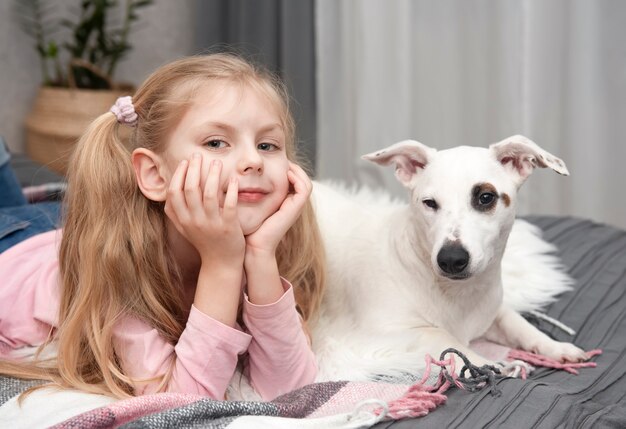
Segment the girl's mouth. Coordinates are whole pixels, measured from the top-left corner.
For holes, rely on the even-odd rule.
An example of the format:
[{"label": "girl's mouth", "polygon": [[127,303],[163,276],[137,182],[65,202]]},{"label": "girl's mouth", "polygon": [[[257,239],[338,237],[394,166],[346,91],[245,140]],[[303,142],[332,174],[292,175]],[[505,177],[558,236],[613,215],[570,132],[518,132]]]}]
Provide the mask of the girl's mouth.
[{"label": "girl's mouth", "polygon": [[238,191],[238,201],[241,203],[255,203],[260,201],[265,198],[268,193],[261,189],[243,189]]}]

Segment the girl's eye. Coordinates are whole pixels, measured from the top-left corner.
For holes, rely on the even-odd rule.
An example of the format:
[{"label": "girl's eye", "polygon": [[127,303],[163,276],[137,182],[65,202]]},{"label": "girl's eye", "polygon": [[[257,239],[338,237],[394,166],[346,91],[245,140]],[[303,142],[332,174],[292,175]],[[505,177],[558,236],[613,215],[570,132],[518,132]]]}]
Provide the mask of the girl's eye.
[{"label": "girl's eye", "polygon": [[438,206],[437,202],[433,199],[427,198],[422,201],[425,206],[431,209],[436,210],[437,210],[439,206]]},{"label": "girl's eye", "polygon": [[211,140],[205,143],[205,146],[212,149],[220,149],[226,146],[228,144],[224,141],[215,139],[216,140]]},{"label": "girl's eye", "polygon": [[257,146],[259,150],[264,151],[275,151],[279,149],[279,148],[276,144],[264,142],[265,143],[261,143]]},{"label": "girl's eye", "polygon": [[482,193],[479,197],[479,203],[482,205],[488,205],[492,204],[495,198],[495,196],[493,193],[485,192],[486,193]]}]

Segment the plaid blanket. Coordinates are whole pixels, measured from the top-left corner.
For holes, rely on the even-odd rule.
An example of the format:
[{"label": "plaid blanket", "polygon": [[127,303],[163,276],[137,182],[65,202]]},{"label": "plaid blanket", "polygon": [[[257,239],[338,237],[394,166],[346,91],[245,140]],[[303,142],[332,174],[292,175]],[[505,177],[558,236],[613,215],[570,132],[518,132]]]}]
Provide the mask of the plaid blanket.
[{"label": "plaid blanket", "polygon": [[[458,351],[449,348],[438,360],[426,356],[426,370],[418,381],[413,375],[403,379],[366,382],[351,382],[345,381],[314,383],[267,402],[239,401],[216,401],[199,395],[170,393],[151,394],[118,401],[107,399],[107,404],[77,414],[53,426],[55,428],[170,428],[193,427],[226,428],[248,427],[323,428],[352,428],[369,427],[382,420],[394,420],[424,416],[446,402],[446,391],[452,387],[471,392],[487,388],[497,395],[495,380],[502,377],[500,368],[474,366]],[[16,395],[40,383],[0,377],[0,427],[17,428],[11,414],[17,407]],[[513,350],[509,353],[507,366],[521,368],[516,374],[524,378],[527,370],[533,368],[526,363],[574,372],[579,368],[596,366],[593,362],[563,364],[532,353]],[[28,412],[33,413],[46,402],[54,409],[56,392],[44,399],[35,399],[36,404]],[[456,375],[452,354],[458,354],[466,363],[460,374]],[[83,396],[86,404],[94,395],[75,393]],[[595,350],[588,353],[592,357],[602,352]],[[37,424],[30,420],[29,425]],[[64,406],[59,400],[58,406]]]}]

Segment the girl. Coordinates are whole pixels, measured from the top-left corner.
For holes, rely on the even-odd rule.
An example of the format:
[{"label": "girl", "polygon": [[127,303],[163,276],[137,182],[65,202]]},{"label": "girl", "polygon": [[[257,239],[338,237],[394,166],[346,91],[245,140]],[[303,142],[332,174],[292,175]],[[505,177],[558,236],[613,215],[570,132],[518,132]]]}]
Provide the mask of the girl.
[{"label": "girl", "polygon": [[[295,305],[305,323],[316,314],[323,287],[323,253],[310,199],[311,181],[294,160],[294,126],[284,88],[266,72],[228,53],[182,59],[160,68],[147,79],[134,96],[121,98],[110,111],[97,118],[80,139],[70,164],[62,230],[40,234],[0,253],[0,340],[12,348],[54,343],[58,350],[54,361],[37,358],[33,363],[2,361],[0,373],[26,378],[47,379],[57,385],[120,397],[166,391],[201,393],[221,400],[244,352],[243,369],[255,389],[266,400],[314,381],[316,364]],[[122,143],[117,132],[120,125],[133,127],[129,148]]]}]

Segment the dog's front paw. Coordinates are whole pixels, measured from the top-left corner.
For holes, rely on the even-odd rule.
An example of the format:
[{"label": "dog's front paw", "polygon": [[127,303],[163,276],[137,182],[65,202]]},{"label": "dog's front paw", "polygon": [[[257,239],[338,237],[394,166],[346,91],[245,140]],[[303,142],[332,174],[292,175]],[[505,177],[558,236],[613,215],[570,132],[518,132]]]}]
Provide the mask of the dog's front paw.
[{"label": "dog's front paw", "polygon": [[532,351],[538,354],[543,355],[558,361],[565,363],[569,362],[572,363],[587,361],[589,357],[586,352],[571,343],[552,341],[551,342],[543,344]]}]

